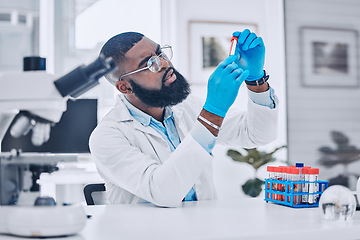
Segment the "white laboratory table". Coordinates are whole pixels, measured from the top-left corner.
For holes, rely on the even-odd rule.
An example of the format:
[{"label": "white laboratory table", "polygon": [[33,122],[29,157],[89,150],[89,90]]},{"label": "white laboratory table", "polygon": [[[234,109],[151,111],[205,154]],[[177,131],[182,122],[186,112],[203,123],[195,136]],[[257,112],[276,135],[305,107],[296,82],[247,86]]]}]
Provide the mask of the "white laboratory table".
[{"label": "white laboratory table", "polygon": [[[307,208],[297,209],[265,202],[261,199],[231,199],[227,200],[219,200],[192,202],[187,202],[177,208],[159,208],[150,204],[134,205],[114,205],[90,206],[86,207],[86,212],[92,217],[88,221],[86,227],[78,235],[62,238],[56,238],[56,240],[81,240],[144,239],[168,240],[177,239],[219,239],[223,240],[230,239],[293,239],[328,239],[360,239],[360,212],[356,212],[352,220],[348,222],[333,222],[323,220],[318,208]],[[0,235],[0,240],[6,240],[25,239]]]}]

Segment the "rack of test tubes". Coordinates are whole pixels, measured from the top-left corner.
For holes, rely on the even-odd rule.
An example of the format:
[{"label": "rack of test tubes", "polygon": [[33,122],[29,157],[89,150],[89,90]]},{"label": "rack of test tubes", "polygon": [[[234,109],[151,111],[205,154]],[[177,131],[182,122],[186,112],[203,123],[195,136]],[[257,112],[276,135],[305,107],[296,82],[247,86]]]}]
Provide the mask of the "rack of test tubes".
[{"label": "rack of test tubes", "polygon": [[296,166],[281,166],[277,167],[269,166],[267,168],[267,177],[265,180],[265,202],[271,202],[296,208],[318,207],[321,194],[328,188],[328,181],[322,181],[318,180],[319,168],[313,168],[306,166],[302,163],[296,163]]}]

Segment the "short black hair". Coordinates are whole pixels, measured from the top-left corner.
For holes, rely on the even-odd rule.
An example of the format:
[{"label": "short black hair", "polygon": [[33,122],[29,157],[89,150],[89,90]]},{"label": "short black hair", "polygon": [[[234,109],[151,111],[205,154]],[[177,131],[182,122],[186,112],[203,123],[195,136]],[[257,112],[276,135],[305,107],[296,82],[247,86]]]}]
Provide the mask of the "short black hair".
[{"label": "short black hair", "polygon": [[[125,60],[125,54],[138,42],[144,37],[144,35],[140,33],[136,32],[126,32],[119,34],[111,38],[105,43],[100,52],[100,54],[103,54],[106,58],[111,57],[112,57],[115,62],[117,66],[123,61]],[[111,74],[106,76],[107,80],[108,79],[114,86],[117,80],[118,79],[115,79],[114,73]]]}]

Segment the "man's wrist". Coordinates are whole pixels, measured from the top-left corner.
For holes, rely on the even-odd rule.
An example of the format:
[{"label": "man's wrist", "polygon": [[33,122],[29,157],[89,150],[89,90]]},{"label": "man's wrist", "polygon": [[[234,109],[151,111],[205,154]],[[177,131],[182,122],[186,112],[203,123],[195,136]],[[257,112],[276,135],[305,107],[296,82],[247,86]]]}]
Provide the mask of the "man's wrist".
[{"label": "man's wrist", "polygon": [[260,92],[264,92],[268,90],[269,88],[269,84],[267,82],[269,78],[269,75],[267,75],[265,70],[263,70],[264,74],[262,78],[253,81],[249,81],[245,80],[245,82],[249,90],[259,93]]},{"label": "man's wrist", "polygon": [[220,131],[220,129],[221,127],[211,122],[205,118],[200,115],[199,114],[198,119],[202,121],[208,125],[214,128],[215,128],[215,129]]},{"label": "man's wrist", "polygon": [[268,76],[265,70],[263,70],[263,74],[259,76],[262,76],[257,79],[253,80],[254,79],[249,80],[245,80],[245,82],[247,85],[254,86],[259,86],[266,83],[268,81],[269,77],[269,74]]},{"label": "man's wrist", "polygon": [[[203,108],[199,115],[202,118],[198,118],[198,121],[202,124],[215,136],[217,136],[219,132],[219,129],[216,128],[220,128],[222,124],[224,118],[215,114],[212,113],[204,109]],[[206,121],[205,121],[201,119],[206,119]],[[214,127],[214,125],[216,126],[218,127]],[[208,123],[210,122],[211,124]]]},{"label": "man's wrist", "polygon": [[265,92],[269,90],[269,84],[267,83],[265,84],[264,84],[260,86],[251,86],[247,85],[247,88],[251,91],[258,93]]}]

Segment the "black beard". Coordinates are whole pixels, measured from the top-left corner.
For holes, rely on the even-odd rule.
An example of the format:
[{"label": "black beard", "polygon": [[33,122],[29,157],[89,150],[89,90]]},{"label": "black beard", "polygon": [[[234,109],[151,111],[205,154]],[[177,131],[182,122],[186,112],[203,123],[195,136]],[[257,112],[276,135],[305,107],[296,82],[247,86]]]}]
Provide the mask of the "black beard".
[{"label": "black beard", "polygon": [[[186,79],[177,71],[171,67],[166,71],[162,80],[162,86],[160,90],[149,90],[144,88],[136,83],[132,79],[128,80],[131,85],[133,93],[145,104],[150,107],[163,107],[176,105],[186,99],[190,92],[190,86]],[[172,69],[176,76],[176,80],[168,86],[165,86],[164,84],[167,73]]]}]

